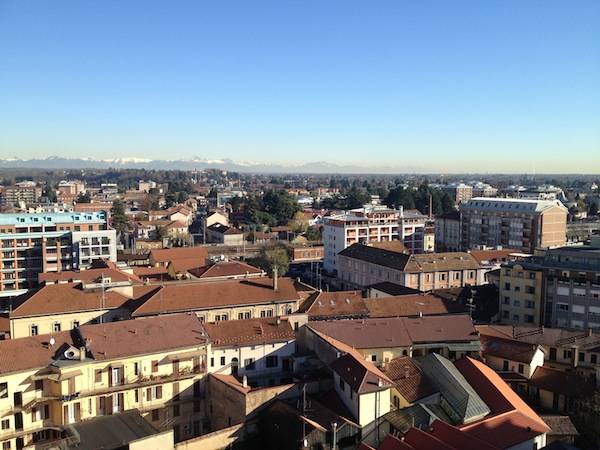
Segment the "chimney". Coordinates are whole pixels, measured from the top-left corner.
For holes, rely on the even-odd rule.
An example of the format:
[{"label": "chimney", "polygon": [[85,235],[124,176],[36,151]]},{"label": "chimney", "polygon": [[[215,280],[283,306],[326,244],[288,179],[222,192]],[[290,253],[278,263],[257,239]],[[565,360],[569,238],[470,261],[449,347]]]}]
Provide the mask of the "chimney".
[{"label": "chimney", "polygon": [[275,266],[273,268],[273,287],[274,291],[278,291],[278,268],[279,267]]},{"label": "chimney", "polygon": [[247,377],[245,374],[242,379],[242,384],[244,388],[247,388],[248,386],[248,382]]},{"label": "chimney", "polygon": [[409,378],[410,367],[408,365],[404,367],[405,371],[405,378]]},{"label": "chimney", "polygon": [[83,346],[79,348],[79,353],[80,359],[81,361],[85,360],[86,356],[86,348],[87,347]]},{"label": "chimney", "polygon": [[429,219],[432,219],[432,196],[430,193],[429,198],[429,210],[428,208],[429,215]]}]

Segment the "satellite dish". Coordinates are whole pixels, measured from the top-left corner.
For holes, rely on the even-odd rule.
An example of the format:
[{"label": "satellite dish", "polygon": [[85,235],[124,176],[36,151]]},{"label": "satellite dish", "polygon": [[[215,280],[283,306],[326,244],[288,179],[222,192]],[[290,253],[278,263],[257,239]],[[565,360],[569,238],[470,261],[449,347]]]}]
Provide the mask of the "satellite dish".
[{"label": "satellite dish", "polygon": [[55,343],[55,340],[52,336],[49,341],[49,342],[52,347]]}]

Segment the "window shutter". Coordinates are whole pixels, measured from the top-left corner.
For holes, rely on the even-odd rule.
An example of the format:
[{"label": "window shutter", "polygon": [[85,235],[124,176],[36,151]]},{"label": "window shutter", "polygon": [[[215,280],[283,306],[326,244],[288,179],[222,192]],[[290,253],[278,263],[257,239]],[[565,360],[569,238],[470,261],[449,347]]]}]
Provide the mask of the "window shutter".
[{"label": "window shutter", "polygon": [[112,413],[112,396],[106,396],[105,399],[105,414],[107,415],[111,415]]},{"label": "window shutter", "polygon": [[32,408],[31,413],[31,421],[34,422],[36,421],[36,408],[34,408],[36,407]]},{"label": "window shutter", "polygon": [[112,369],[110,365],[108,368],[108,386],[111,387],[112,387]]}]

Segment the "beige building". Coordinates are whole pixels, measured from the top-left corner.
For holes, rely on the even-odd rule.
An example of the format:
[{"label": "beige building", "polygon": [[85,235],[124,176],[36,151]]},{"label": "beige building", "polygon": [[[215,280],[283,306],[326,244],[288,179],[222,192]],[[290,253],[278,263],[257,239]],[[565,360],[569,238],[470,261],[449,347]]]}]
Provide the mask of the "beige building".
[{"label": "beige building", "polygon": [[461,252],[447,253],[436,253],[413,255],[361,244],[354,244],[341,252],[338,256],[339,265],[338,278],[345,289],[358,289],[382,282],[391,282],[422,291],[471,285],[476,285],[480,278],[482,269],[475,259],[470,254]]},{"label": "beige building", "polygon": [[1,421],[0,440],[3,449],[16,449],[58,440],[69,433],[69,425],[99,416],[109,415],[135,408],[159,430],[173,429],[175,442],[204,432],[203,378],[206,370],[206,355],[207,341],[201,324],[194,315],[183,314],[173,316],[82,326],[74,332],[64,331],[57,333],[0,341],[0,412]]},{"label": "beige building", "polygon": [[500,322],[508,324],[528,324],[538,326],[542,324],[543,299],[542,291],[543,281],[543,273],[541,267],[537,264],[524,261],[514,261],[503,264],[500,270],[499,301],[499,318]]},{"label": "beige building", "polygon": [[502,198],[475,198],[460,204],[461,221],[461,237],[463,249],[474,249],[482,246],[495,247],[501,246],[514,249],[528,253],[534,253],[536,248],[544,248],[564,245],[566,240],[566,229],[567,209],[559,200],[537,200]]}]

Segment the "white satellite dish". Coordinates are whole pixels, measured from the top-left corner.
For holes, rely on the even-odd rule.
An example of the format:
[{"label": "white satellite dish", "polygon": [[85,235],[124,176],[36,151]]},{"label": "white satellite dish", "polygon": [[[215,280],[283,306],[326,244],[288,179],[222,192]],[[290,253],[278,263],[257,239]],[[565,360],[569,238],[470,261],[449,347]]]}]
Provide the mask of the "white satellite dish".
[{"label": "white satellite dish", "polygon": [[52,347],[55,343],[55,340],[52,336],[49,341],[49,342]]}]

